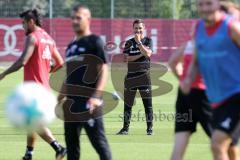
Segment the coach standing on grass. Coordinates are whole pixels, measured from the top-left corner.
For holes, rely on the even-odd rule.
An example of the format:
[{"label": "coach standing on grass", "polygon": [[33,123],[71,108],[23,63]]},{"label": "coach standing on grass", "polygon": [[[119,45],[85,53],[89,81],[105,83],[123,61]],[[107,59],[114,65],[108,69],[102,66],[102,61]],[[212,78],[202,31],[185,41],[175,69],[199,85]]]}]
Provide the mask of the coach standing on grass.
[{"label": "coach standing on grass", "polygon": [[124,121],[123,128],[116,134],[123,135],[127,135],[128,133],[131,118],[132,108],[137,90],[139,90],[144,105],[146,117],[147,125],[147,135],[152,135],[153,133],[152,127],[153,127],[152,121],[153,121],[152,98],[151,88],[150,69],[150,57],[153,51],[152,46],[152,40],[149,38],[144,36],[145,28],[145,23],[140,19],[138,19],[133,22],[133,31],[135,35],[134,38],[129,39],[126,43],[124,49],[125,59],[128,65],[128,72],[125,79],[124,86]]},{"label": "coach standing on grass", "polygon": [[[65,133],[65,139],[67,147],[67,160],[79,160],[80,156],[80,146],[79,137],[83,128],[84,128],[89,139],[92,145],[97,152],[99,156],[100,160],[112,160],[110,149],[106,138],[103,124],[103,120],[101,116],[97,117],[94,117],[95,110],[101,106],[102,102],[102,92],[106,83],[108,70],[107,61],[104,49],[103,42],[100,37],[95,35],[91,33],[90,28],[91,13],[89,9],[84,6],[78,5],[73,8],[72,13],[72,23],[73,29],[75,33],[75,38],[68,46],[66,52],[66,59],[74,59],[79,60],[80,63],[82,61],[86,64],[82,65],[77,63],[77,69],[71,70],[71,69],[76,63],[67,63],[67,72],[68,76],[66,82],[68,84],[63,85],[61,94],[59,96],[58,100],[60,101],[64,99],[65,97],[64,93],[67,93],[67,100],[72,100],[73,104],[69,108],[71,112],[70,119],[76,115],[81,119],[81,113],[89,112],[89,118],[83,121],[79,120],[70,120],[66,120],[66,110],[64,110],[65,121],[64,125]],[[80,93],[71,94],[75,88],[80,87],[86,88],[79,91],[87,95],[78,94]],[[85,74],[90,68],[94,70],[99,67],[100,73],[92,72],[89,74]],[[101,63],[97,63],[96,59],[101,61]],[[69,86],[73,86],[73,88],[69,90]],[[90,59],[89,61],[85,61],[85,59]],[[91,94],[88,94],[90,90]]]}]

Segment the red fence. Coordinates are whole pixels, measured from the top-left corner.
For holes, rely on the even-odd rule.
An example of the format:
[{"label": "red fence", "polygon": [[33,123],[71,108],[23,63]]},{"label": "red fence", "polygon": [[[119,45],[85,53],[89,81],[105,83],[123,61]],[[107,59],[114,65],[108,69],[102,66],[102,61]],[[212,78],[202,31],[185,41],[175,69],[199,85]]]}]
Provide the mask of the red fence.
[{"label": "red fence", "polygon": [[[145,21],[147,30],[145,34],[153,39],[154,52],[152,60],[156,62],[162,61],[166,61],[171,53],[182,43],[186,41],[189,37],[190,30],[195,20],[173,20],[151,19],[146,19]],[[132,31],[132,19],[116,19],[112,20],[108,19],[93,19],[91,28],[94,33],[101,36],[106,43],[111,42],[115,43],[115,48],[110,49],[108,52],[109,55],[112,55],[121,53],[121,45],[127,38],[131,37]],[[0,21],[0,61],[10,61],[15,60],[17,56],[21,53],[23,47],[24,39],[24,33],[21,27],[21,22],[19,19],[9,18],[2,18]],[[70,20],[65,18],[56,18],[51,20],[47,19],[43,20],[45,30],[50,33],[55,40],[60,52],[64,55],[65,49],[67,45],[73,38],[73,34]]]}]

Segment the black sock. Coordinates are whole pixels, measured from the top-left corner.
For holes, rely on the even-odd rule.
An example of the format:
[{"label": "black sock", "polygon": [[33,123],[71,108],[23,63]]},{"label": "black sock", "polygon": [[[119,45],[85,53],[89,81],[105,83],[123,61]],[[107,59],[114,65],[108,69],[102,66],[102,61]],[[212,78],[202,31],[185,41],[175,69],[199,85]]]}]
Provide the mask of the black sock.
[{"label": "black sock", "polygon": [[33,149],[35,148],[28,146],[27,146],[25,155],[32,156],[33,154]]},{"label": "black sock", "polygon": [[153,124],[153,112],[152,108],[149,108],[145,110],[146,116],[147,130],[152,130]]},{"label": "black sock", "polygon": [[130,123],[132,111],[132,107],[130,107],[127,105],[125,105],[124,108],[124,121],[123,128],[128,131]]},{"label": "black sock", "polygon": [[58,152],[62,149],[62,146],[56,141],[51,142],[50,144],[55,151]]}]

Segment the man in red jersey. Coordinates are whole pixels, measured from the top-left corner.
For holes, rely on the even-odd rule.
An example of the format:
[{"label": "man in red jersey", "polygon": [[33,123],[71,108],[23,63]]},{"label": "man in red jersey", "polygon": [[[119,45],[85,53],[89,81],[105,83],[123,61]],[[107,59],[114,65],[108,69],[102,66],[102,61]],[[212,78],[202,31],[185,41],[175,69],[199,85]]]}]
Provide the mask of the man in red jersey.
[{"label": "man in red jersey", "polygon": [[[41,27],[41,21],[40,14],[35,10],[28,10],[20,14],[24,30],[25,30],[26,38],[24,49],[22,54],[18,60],[15,63],[2,73],[0,75],[0,80],[4,78],[7,75],[19,70],[20,68],[24,67],[24,81],[33,81],[41,84],[46,87],[50,89],[49,82],[49,72],[54,72],[60,68],[63,64],[63,60],[57,49],[54,41]],[[62,160],[66,153],[66,149],[61,146],[56,140],[48,128],[42,128],[40,133],[38,133],[40,137],[44,139],[48,143],[52,146],[56,153],[56,160]],[[29,133],[27,137],[27,149],[25,154],[22,160],[32,160],[33,150],[36,140],[36,133]],[[50,64],[51,60],[54,60],[55,64],[51,70]]]}]

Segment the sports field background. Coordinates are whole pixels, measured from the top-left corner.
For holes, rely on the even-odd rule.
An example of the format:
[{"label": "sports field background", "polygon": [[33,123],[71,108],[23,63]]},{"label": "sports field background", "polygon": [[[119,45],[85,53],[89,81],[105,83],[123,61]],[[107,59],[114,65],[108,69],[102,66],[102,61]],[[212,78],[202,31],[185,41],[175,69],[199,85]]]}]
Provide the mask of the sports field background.
[{"label": "sports field background", "polygon": [[[172,150],[174,130],[174,121],[156,121],[154,124],[154,136],[146,136],[146,124],[142,121],[136,122],[137,118],[133,119],[136,121],[131,122],[130,131],[128,136],[123,136],[115,135],[122,126],[122,119],[118,116],[122,116],[123,106],[123,102],[121,101],[116,109],[104,116],[106,133],[110,144],[114,160],[169,160]],[[13,88],[18,84],[22,82],[22,70],[7,77],[2,81],[0,81],[0,156],[0,160],[19,160],[25,151],[26,141],[25,132],[17,130],[11,127],[6,119],[4,112],[4,102],[6,97]],[[187,150],[185,160],[207,160],[211,159],[211,154],[209,146],[209,141],[203,132],[200,126],[198,126],[198,132],[194,134],[190,142],[190,146]],[[177,81],[169,71],[168,73],[161,78],[169,83],[173,84],[174,88],[171,92],[163,96],[153,98],[153,103],[154,111],[158,112],[160,110],[165,113],[174,113],[174,106],[177,88]],[[55,154],[51,147],[39,137],[35,149],[34,156],[34,160],[53,160],[55,155]],[[82,132],[81,141],[81,160],[97,160],[98,158],[87,137],[84,132]],[[62,143],[64,143],[63,128],[63,122],[57,119],[50,127],[57,139]],[[133,114],[137,114],[141,110],[141,114],[143,117],[144,109],[141,101],[139,98],[133,110]],[[110,79],[109,79],[106,90],[112,92],[114,90]],[[3,71],[1,68],[0,72]]]}]

